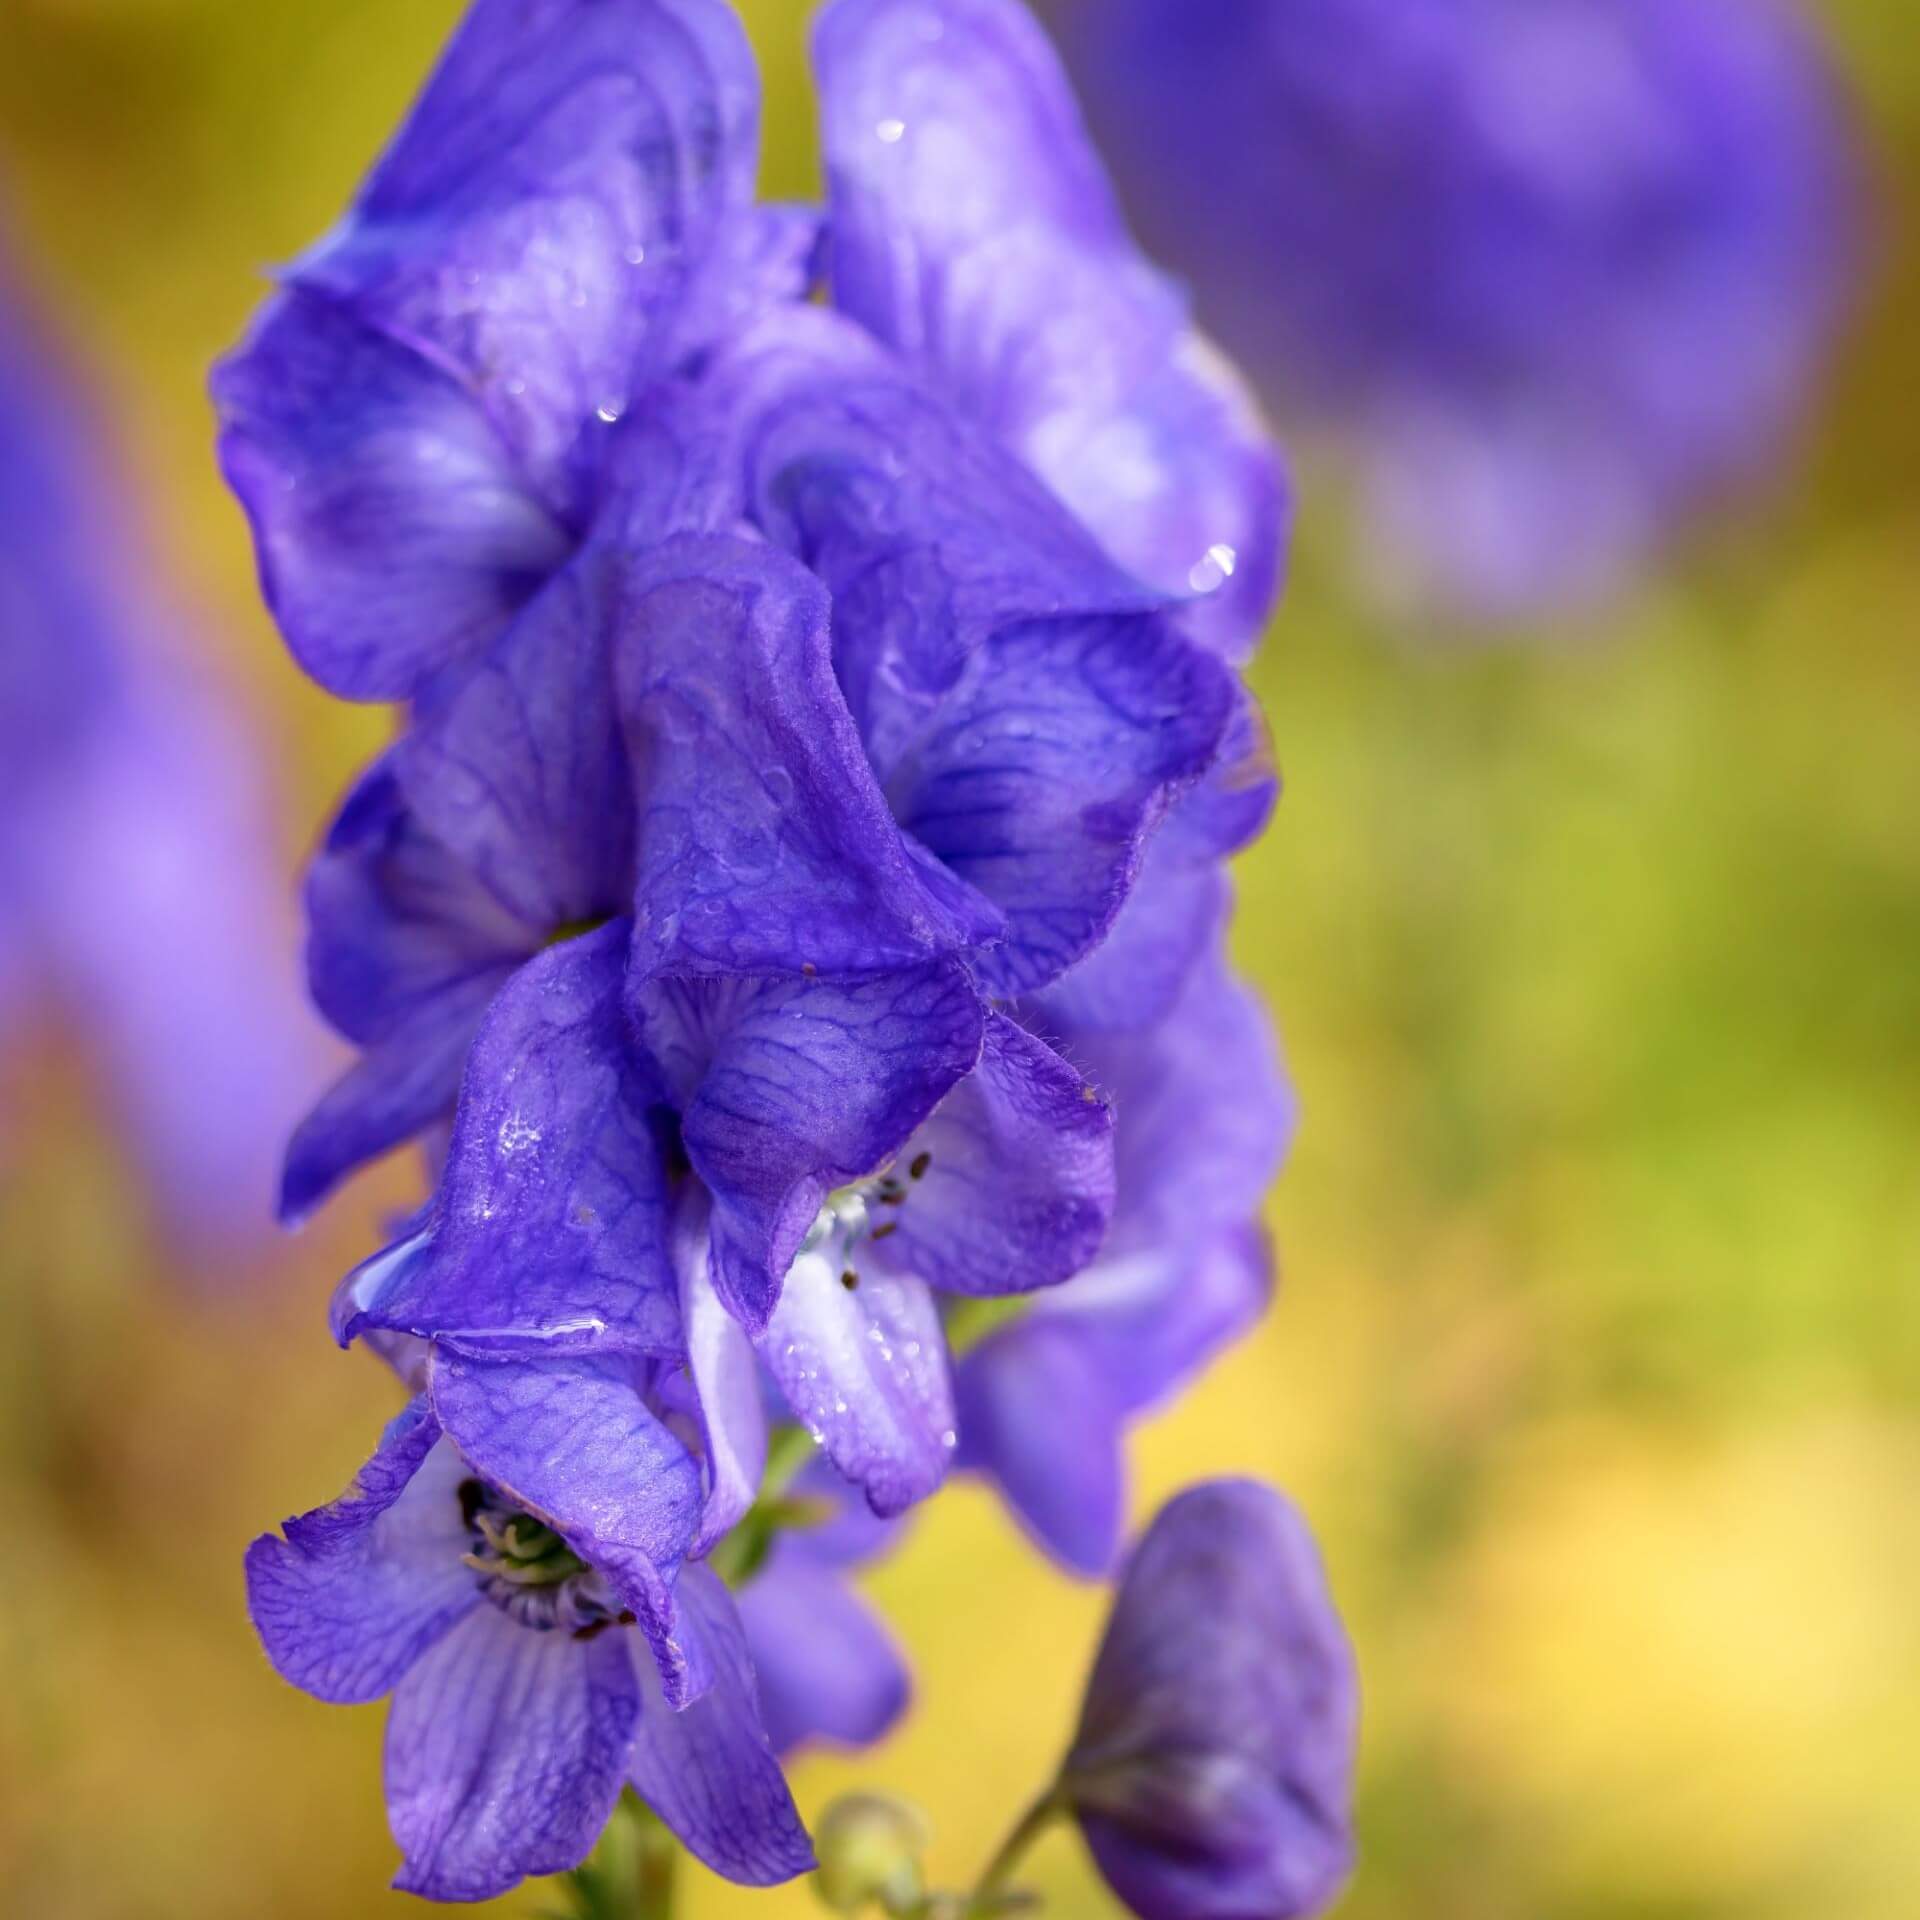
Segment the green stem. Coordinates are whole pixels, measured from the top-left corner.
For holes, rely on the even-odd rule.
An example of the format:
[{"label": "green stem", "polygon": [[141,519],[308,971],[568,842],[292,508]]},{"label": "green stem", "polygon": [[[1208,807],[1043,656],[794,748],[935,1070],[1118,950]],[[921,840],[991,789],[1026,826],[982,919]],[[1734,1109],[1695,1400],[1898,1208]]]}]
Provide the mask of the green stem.
[{"label": "green stem", "polygon": [[650,1819],[642,1831],[634,1879],[633,1920],[673,1920],[678,1847],[673,1835],[658,1820]]},{"label": "green stem", "polygon": [[678,1845],[672,1833],[631,1792],[622,1799],[590,1860],[565,1877],[577,1909],[571,1920],[673,1920]]},{"label": "green stem", "polygon": [[964,1910],[964,1920],[981,1920],[995,1912],[1012,1878],[1030,1847],[1068,1807],[1067,1799],[1057,1784],[1028,1808],[996,1852],[969,1895]]}]

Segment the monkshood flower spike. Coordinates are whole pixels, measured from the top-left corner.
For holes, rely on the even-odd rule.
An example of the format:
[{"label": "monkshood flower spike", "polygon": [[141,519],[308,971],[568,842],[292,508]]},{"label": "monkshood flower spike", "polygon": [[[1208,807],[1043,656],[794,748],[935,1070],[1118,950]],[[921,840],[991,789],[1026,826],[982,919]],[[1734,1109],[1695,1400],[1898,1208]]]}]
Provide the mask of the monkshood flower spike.
[{"label": "monkshood flower spike", "polygon": [[391,1698],[387,1795],[407,1887],[441,1898],[482,1898],[529,1874],[577,1869],[628,1785],[648,1810],[573,1887],[596,1915],[625,1879],[660,1890],[661,1826],[723,1874],[766,1885],[811,1859],[777,1757],[807,1742],[869,1743],[905,1708],[906,1668],[845,1578],[957,1464],[992,1476],[1038,1542],[1076,1572],[1104,1573],[1119,1541],[1124,1429],[1258,1316],[1270,1286],[1258,1207],[1286,1140],[1289,1103],[1261,1019],[1224,967],[1225,859],[1262,829],[1278,789],[1259,716],[1238,678],[1278,582],[1286,499],[1275,454],[1240,385],[1130,241],[1050,47],[1016,0],[837,0],[816,30],[829,193],[820,212],[752,204],[758,91],[743,33],[721,0],[481,0],[337,231],[299,260],[216,382],[223,463],[252,520],[265,593],[298,660],[341,697],[401,701],[401,731],[342,804],[307,875],[312,995],[359,1056],[295,1135],[281,1201],[296,1221],[361,1165],[409,1141],[426,1149],[432,1197],[336,1289],[331,1330],[391,1361],[415,1397],[351,1492],[252,1549],[252,1615],[279,1670],[325,1700]]},{"label": "monkshood flower spike", "polygon": [[1472,627],[1580,611],[1629,583],[1703,509],[1775,468],[1826,364],[1861,265],[1864,192],[1844,100],[1814,22],[1787,0],[1053,0],[1093,119],[1150,242],[1194,280],[1203,315],[1262,382],[1288,424],[1343,451],[1356,483],[1364,579],[1424,623]]}]

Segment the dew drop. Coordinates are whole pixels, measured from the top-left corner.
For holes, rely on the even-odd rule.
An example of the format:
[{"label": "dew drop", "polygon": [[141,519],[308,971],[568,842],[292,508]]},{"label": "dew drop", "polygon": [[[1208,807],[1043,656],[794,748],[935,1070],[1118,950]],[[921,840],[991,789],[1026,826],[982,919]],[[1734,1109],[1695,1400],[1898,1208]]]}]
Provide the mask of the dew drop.
[{"label": "dew drop", "polygon": [[890,117],[880,121],[875,129],[878,138],[885,144],[896,144],[903,138],[906,130],[905,121]]}]

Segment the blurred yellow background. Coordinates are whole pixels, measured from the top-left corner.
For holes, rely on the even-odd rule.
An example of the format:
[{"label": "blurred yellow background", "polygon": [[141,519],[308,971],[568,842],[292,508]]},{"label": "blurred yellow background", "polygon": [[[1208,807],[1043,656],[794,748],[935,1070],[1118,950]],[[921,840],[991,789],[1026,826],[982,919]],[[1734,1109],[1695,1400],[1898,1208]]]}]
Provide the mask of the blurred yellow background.
[{"label": "blurred yellow background", "polygon": [[[1920,37],[1902,0],[1845,0],[1827,13],[1870,126],[1882,196],[1881,268],[1799,472],[1745,527],[1708,534],[1603,637],[1490,654],[1425,652],[1367,628],[1334,572],[1339,530],[1308,500],[1294,585],[1258,672],[1290,786],[1275,832],[1243,866],[1239,953],[1283,1024],[1306,1119],[1273,1209],[1287,1277],[1272,1321],[1136,1445],[1138,1513],[1199,1474],[1251,1470],[1291,1489],[1319,1530],[1359,1647],[1367,1698],[1360,1876],[1342,1911],[1351,1920],[1907,1920],[1920,1911],[1920,367],[1920,265],[1906,233],[1920,190]],[[330,1920],[397,1912],[377,1774],[382,1709],[324,1709],[274,1679],[244,1623],[238,1555],[250,1534],[344,1485],[393,1403],[379,1366],[332,1350],[320,1317],[327,1286],[411,1191],[408,1167],[359,1184],[312,1230],[222,1274],[169,1274],[60,1035],[9,1070],[23,1114],[0,1200],[0,1903],[23,1920]],[[287,871],[387,719],[330,702],[296,675],[257,604],[243,523],[215,478],[203,372],[261,295],[260,272],[331,222],[456,16],[458,0],[6,0],[0,25],[0,167],[25,268],[107,394],[198,633],[244,689],[285,789]],[[804,1812],[853,1782],[904,1790],[933,1814],[940,1872],[969,1877],[1065,1741],[1103,1602],[1049,1570],[978,1490],[945,1493],[871,1585],[916,1658],[918,1706],[888,1748],[799,1767]],[[768,69],[769,187],[803,192],[813,169],[798,3],[746,7]],[[1057,1915],[1113,1910],[1070,1837],[1034,1856]],[[805,1888],[748,1896],[692,1875],[693,1920],[808,1913]],[[528,1916],[553,1903],[531,1887],[493,1910]]]}]

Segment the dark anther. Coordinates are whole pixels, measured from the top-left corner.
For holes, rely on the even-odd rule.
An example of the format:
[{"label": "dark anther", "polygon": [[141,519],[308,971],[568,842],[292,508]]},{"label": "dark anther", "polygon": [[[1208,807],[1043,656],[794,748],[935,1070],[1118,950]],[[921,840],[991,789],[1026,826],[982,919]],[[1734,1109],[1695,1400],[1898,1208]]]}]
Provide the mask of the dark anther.
[{"label": "dark anther", "polygon": [[636,1624],[636,1615],[631,1611],[623,1611],[617,1617],[601,1619],[576,1630],[572,1637],[581,1642],[591,1641],[615,1626],[624,1627]]},{"label": "dark anther", "polygon": [[842,1286],[849,1291],[855,1290],[860,1282],[856,1271],[850,1268],[843,1271],[840,1277]]},{"label": "dark anther", "polygon": [[870,1239],[876,1242],[883,1239],[897,1231],[898,1221],[889,1221],[873,1230]]},{"label": "dark anther", "polygon": [[906,1189],[897,1181],[888,1177],[879,1184],[876,1195],[883,1205],[902,1205],[907,1197]]},{"label": "dark anther", "polygon": [[909,1175],[914,1181],[918,1181],[926,1175],[931,1163],[932,1156],[930,1151],[922,1150],[909,1165]]}]

